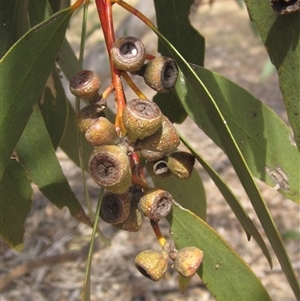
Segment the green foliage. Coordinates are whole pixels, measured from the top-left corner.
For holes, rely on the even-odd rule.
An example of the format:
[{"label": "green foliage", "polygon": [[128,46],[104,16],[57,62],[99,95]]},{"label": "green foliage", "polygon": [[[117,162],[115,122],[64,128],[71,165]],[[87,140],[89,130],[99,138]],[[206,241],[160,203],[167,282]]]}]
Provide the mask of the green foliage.
[{"label": "green foliage", "polygon": [[[75,112],[65,95],[57,70],[56,62],[58,53],[58,64],[68,79],[81,67],[64,34],[73,12],[72,8],[67,8],[70,1],[30,1],[30,5],[26,8],[25,1],[6,1],[2,6],[1,23],[7,25],[1,28],[0,94],[0,213],[0,233],[9,247],[21,249],[24,230],[23,225],[30,210],[32,195],[31,183],[36,184],[41,192],[58,208],[67,207],[72,215],[80,221],[92,225],[84,210],[71,189],[67,179],[62,171],[54,151],[59,147],[80,167],[78,137],[74,121]],[[271,186],[278,186],[278,193],[295,202],[300,203],[300,158],[297,149],[290,141],[291,131],[273,111],[249,93],[231,81],[203,67],[205,48],[205,40],[191,25],[188,19],[189,10],[193,0],[181,1],[155,0],[158,29],[153,29],[160,38],[159,51],[164,55],[172,56],[181,70],[175,89],[171,93],[155,96],[154,101],[159,104],[162,111],[172,122],[181,123],[188,116],[226,153],[255,211],[293,291],[298,299],[299,285],[276,226],[256,185],[254,177]],[[236,252],[205,222],[206,214],[205,188],[199,175],[194,171],[189,180],[181,181],[173,177],[160,181],[154,181],[155,186],[168,190],[177,203],[168,219],[175,244],[179,248],[192,245],[204,250],[205,257],[198,273],[217,300],[271,300],[259,280]],[[299,36],[300,20],[298,15],[279,16],[273,12],[268,2],[245,1],[252,19],[260,33],[279,75],[280,85],[291,125],[295,135],[296,144],[300,147],[299,97],[300,47]],[[181,137],[183,143],[187,146],[215,183],[241,224],[249,238],[254,237],[272,267],[271,256],[264,240],[239,200],[220,176],[185,138]],[[83,158],[83,167],[86,168],[92,148],[83,138],[82,142]],[[88,271],[84,290],[89,291]],[[50,17],[52,11],[57,12]]]},{"label": "green foliage", "polygon": [[252,21],[256,26],[269,54],[271,61],[276,68],[279,78],[279,82],[289,121],[294,132],[294,139],[300,152],[300,124],[299,120],[300,116],[300,89],[299,80],[300,58],[300,41],[299,37],[300,33],[300,21],[299,14],[281,15],[274,13],[268,1],[261,1],[245,0]]},{"label": "green foliage", "polygon": [[[172,215],[167,219],[170,223],[172,236],[176,244],[179,249],[185,246],[195,246],[204,251],[204,258],[203,263],[199,269],[198,274],[217,300],[223,301],[234,300],[271,300],[268,294],[258,279],[251,270],[237,254],[213,229],[197,216],[188,210],[184,210],[174,205]],[[240,280],[242,274],[243,280],[247,279],[245,282]]]}]

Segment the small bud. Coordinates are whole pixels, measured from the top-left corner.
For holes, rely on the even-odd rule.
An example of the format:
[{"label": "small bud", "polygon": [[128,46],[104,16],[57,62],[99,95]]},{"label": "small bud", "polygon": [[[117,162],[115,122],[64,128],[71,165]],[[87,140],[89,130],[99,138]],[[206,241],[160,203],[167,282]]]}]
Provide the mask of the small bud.
[{"label": "small bud", "polygon": [[128,102],[124,108],[122,116],[123,123],[127,131],[127,136],[130,141],[135,141],[138,139],[142,139],[151,135],[158,130],[162,123],[162,114],[159,107],[154,102],[147,100],[139,99],[135,99]]},{"label": "small bud", "polygon": [[119,138],[116,132],[115,127],[109,120],[104,117],[99,117],[94,123],[85,133],[85,137],[89,143],[90,143],[94,146],[109,145],[115,144],[118,142]]},{"label": "small bud", "polygon": [[90,70],[82,70],[73,76],[71,80],[69,85],[70,91],[74,96],[91,101],[95,100],[99,95],[98,92],[101,86],[101,82],[97,74],[94,72]]},{"label": "small bud", "polygon": [[199,267],[202,262],[204,254],[201,250],[195,247],[186,247],[182,249],[177,251],[176,256],[174,262],[174,267],[177,272],[184,277],[189,278],[193,276],[197,271]]},{"label": "small bud", "polygon": [[87,105],[77,112],[75,123],[78,128],[80,131],[85,133],[88,129],[92,127],[97,120],[101,117],[105,117],[105,116],[104,112],[96,112],[92,106],[91,105]]},{"label": "small bud", "polygon": [[141,140],[138,140],[136,144],[137,148],[141,150],[147,150],[164,153],[165,155],[174,152],[180,143],[180,139],[178,135],[176,130],[173,125],[166,116],[163,116],[162,126],[152,135]]},{"label": "small bud", "polygon": [[158,221],[169,214],[172,208],[172,198],[171,194],[164,190],[158,189],[150,189],[150,190],[146,192],[140,200],[140,205],[141,209],[146,216],[153,220]]},{"label": "small bud", "polygon": [[161,152],[152,151],[148,150],[140,150],[139,152],[142,157],[146,159],[146,160],[150,162],[154,162],[157,161],[165,156],[165,154]]},{"label": "small bud", "polygon": [[168,256],[166,252],[164,251],[145,250],[136,256],[135,260],[135,264],[140,273],[146,277],[154,281],[158,281],[162,278],[165,273],[167,269],[168,260]]}]

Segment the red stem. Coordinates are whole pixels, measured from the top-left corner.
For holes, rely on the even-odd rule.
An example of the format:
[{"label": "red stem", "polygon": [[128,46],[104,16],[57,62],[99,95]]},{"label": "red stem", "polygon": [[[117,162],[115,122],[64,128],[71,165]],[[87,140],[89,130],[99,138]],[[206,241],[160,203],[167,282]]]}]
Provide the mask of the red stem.
[{"label": "red stem", "polygon": [[96,3],[101,24],[106,44],[108,54],[110,63],[111,74],[112,78],[112,86],[114,87],[116,100],[117,110],[115,125],[118,131],[123,135],[124,135],[126,131],[123,124],[122,119],[122,113],[126,102],[122,84],[120,71],[116,68],[112,62],[111,57],[111,51],[115,38],[113,22],[112,13],[112,6],[113,2],[110,0],[96,0]]}]

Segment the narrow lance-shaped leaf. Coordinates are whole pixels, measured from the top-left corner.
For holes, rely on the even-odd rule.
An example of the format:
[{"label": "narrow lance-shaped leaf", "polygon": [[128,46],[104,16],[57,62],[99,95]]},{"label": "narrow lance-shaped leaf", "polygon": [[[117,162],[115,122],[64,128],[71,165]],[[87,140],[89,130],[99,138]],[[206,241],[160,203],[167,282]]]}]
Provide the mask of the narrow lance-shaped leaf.
[{"label": "narrow lance-shaped leaf", "polygon": [[10,157],[27,123],[32,112],[32,106],[38,101],[51,69],[56,59],[56,56],[64,38],[66,29],[70,18],[74,10],[83,1],[79,1],[71,7],[55,14],[47,20],[34,27],[18,40],[3,57],[0,62],[0,108],[1,112],[0,117],[0,143],[1,147],[0,158],[0,179],[1,179]]},{"label": "narrow lance-shaped leaf", "polygon": [[[281,15],[277,13],[272,9],[269,1],[265,1],[245,0],[246,5],[252,21],[256,26],[269,54],[271,61],[276,67],[279,78],[280,87],[285,105],[290,124],[293,130],[296,143],[300,152],[300,81],[299,75],[300,73],[300,20],[299,13],[285,15]],[[298,1],[290,1],[291,4]]]},{"label": "narrow lance-shaped leaf", "polygon": [[[263,200],[242,154],[228,126],[227,122],[216,103],[210,92],[188,63],[184,59],[180,54],[154,26],[153,31],[157,34],[175,59],[178,65],[186,77],[195,93],[204,96],[201,100],[206,113],[214,127],[217,133],[225,151],[235,170],[244,188],[261,223],[278,259],[296,298],[298,298],[300,290],[299,284],[294,270],[275,224]],[[182,102],[186,110],[192,115],[194,111],[190,110],[191,102]]]},{"label": "narrow lance-shaped leaf", "polygon": [[54,66],[48,78],[40,101],[39,102],[39,107],[41,111],[45,124],[55,150],[57,148],[63,136],[68,116],[68,101],[66,98],[65,92],[58,74],[56,66]]},{"label": "narrow lance-shaped leaf", "polygon": [[[251,171],[252,175],[271,186],[277,186],[280,193],[293,201],[300,202],[300,156],[295,147],[291,144],[290,139],[291,131],[278,116],[271,109],[245,90],[229,80],[216,73],[196,65],[193,66],[195,72],[209,91],[223,115],[241,152]],[[179,98],[186,104],[186,108],[190,116],[205,133],[219,146],[224,149],[217,132],[210,117],[206,112],[203,101],[207,96],[206,92],[202,90],[195,93],[185,76],[180,72],[178,80],[175,87]]]},{"label": "narrow lance-shaped leaf", "polygon": [[57,158],[50,138],[46,128],[40,111],[37,105],[35,105],[33,113],[17,145],[16,149],[19,160],[24,167],[32,181],[37,185],[42,193],[55,205],[59,208],[66,206],[70,211],[71,214],[79,220],[91,226],[91,224],[82,207],[70,187],[68,182],[63,173],[61,167]]},{"label": "narrow lance-shaped leaf", "polygon": [[20,250],[23,246],[24,223],[31,209],[32,197],[33,192],[28,178],[20,164],[15,160],[11,159],[0,182],[0,233],[6,243],[11,247]]},{"label": "narrow lance-shaped leaf", "polygon": [[[185,138],[181,134],[181,140],[187,147],[195,157],[197,161],[201,164],[204,169],[209,175],[216,185],[226,201],[236,216],[245,231],[249,240],[252,236],[256,241],[260,247],[263,253],[267,259],[271,268],[272,268],[272,259],[268,249],[264,241],[259,232],[252,221],[240,202],[225,182],[221,178],[218,174],[202,156],[191,146]],[[190,207],[185,207],[188,209],[199,216],[197,213],[193,211]]]},{"label": "narrow lance-shaped leaf", "polygon": [[180,249],[187,246],[195,246],[204,252],[204,258],[199,270],[198,274],[217,301],[237,300],[250,301],[256,300],[263,301],[271,300],[268,294],[260,281],[236,252],[208,225],[198,217],[188,210],[174,206],[171,213],[167,218],[171,226],[170,232],[177,248]]},{"label": "narrow lance-shaped leaf", "polygon": [[[64,135],[62,140],[60,144],[60,147],[75,164],[80,167],[80,164],[78,150],[78,144],[76,128],[75,123],[75,112],[70,103],[68,101],[68,116]],[[87,142],[87,140],[82,137],[81,145],[83,156],[83,161],[84,169],[87,170],[90,154],[92,153],[93,149],[92,145]]]}]

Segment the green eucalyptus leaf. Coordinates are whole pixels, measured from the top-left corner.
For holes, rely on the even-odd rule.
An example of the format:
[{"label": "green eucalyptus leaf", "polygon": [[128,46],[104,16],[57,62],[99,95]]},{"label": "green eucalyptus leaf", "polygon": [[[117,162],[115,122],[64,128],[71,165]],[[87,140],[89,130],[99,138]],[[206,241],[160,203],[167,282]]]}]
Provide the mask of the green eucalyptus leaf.
[{"label": "green eucalyptus leaf", "polygon": [[[290,143],[290,139],[291,131],[278,116],[271,109],[245,90],[234,83],[218,74],[204,68],[197,66],[193,66],[196,73],[209,91],[223,115],[240,150],[251,171],[252,175],[271,186],[277,186],[279,192],[286,197],[299,203],[300,199],[300,157],[296,147]],[[176,90],[189,115],[204,132],[219,146],[225,150],[225,148],[220,141],[218,131],[213,124],[214,122],[207,113],[203,100],[209,98],[204,90],[195,92],[184,75],[180,73],[178,82],[176,84]]]},{"label": "green eucalyptus leaf", "polygon": [[184,207],[190,210],[195,214],[200,217],[204,220],[206,219],[206,199],[205,192],[202,181],[199,175],[194,169],[190,178],[185,180],[179,179],[172,175],[172,176],[162,180],[158,180],[153,177],[152,179],[156,187],[163,189],[167,191],[172,195],[173,199]]},{"label": "green eucalyptus leaf", "polygon": [[271,300],[267,292],[259,280],[249,267],[235,251],[232,247],[225,242],[212,228],[197,216],[188,210],[174,206],[171,213],[167,218],[170,224],[171,228],[170,232],[178,250],[188,246],[195,246],[204,252],[204,256],[203,261],[197,273],[215,298],[216,300],[221,301],[236,300],[251,301],[255,300],[264,301]]},{"label": "green eucalyptus leaf", "polygon": [[[201,102],[206,114],[218,135],[223,147],[237,174],[250,200],[253,207],[277,257],[296,298],[299,296],[300,288],[296,275],[276,226],[262,197],[253,178],[249,168],[233,135],[222,112],[218,106],[210,91],[192,68],[168,40],[154,27],[153,30],[159,37],[168,49],[174,58],[194,91],[196,95],[202,95]],[[194,100],[182,102],[186,110],[192,117],[194,112]]]},{"label": "green eucalyptus leaf", "polygon": [[18,40],[9,50],[0,61],[0,108],[1,112],[0,117],[0,143],[1,147],[0,158],[0,179],[1,179],[10,157],[32,113],[32,106],[37,103],[42,93],[43,88],[55,61],[59,48],[61,47],[70,18],[74,10],[74,6],[53,15],[47,20],[34,27]]},{"label": "green eucalyptus leaf", "polygon": [[57,158],[49,135],[42,116],[38,106],[35,104],[33,113],[17,145],[16,149],[18,157],[21,163],[31,179],[39,188],[40,191],[56,206],[61,209],[66,206],[74,217],[90,226],[91,224],[82,207],[70,187]]},{"label": "green eucalyptus leaf", "polygon": [[10,159],[8,165],[0,182],[0,233],[5,242],[12,248],[19,250],[23,248],[24,223],[31,209],[32,199],[32,194],[33,194],[30,182],[21,165],[15,160]]},{"label": "green eucalyptus leaf", "polygon": [[73,76],[82,69],[79,62],[71,46],[67,40],[66,37],[63,42],[62,46],[59,52],[58,59],[57,63],[58,62],[59,66],[68,80],[70,81]]},{"label": "green eucalyptus leaf", "polygon": [[1,43],[0,46],[0,57],[2,58],[12,45],[29,29],[28,12],[28,0],[13,0],[9,1],[1,1],[0,25],[1,23],[0,30]]},{"label": "green eucalyptus leaf", "polygon": [[46,19],[50,17],[49,12],[50,5],[49,4],[47,0],[30,0],[29,3],[28,8],[30,21],[31,27],[32,27],[40,23]]},{"label": "green eucalyptus leaf", "polygon": [[[272,268],[272,259],[270,254],[268,248],[265,243],[259,232],[247,213],[238,199],[234,194],[230,188],[222,179],[219,175],[205,159],[193,148],[183,136],[181,136],[181,140],[187,147],[195,157],[214,182],[217,187],[232,210],[242,226],[246,233],[249,240],[250,240],[251,236],[255,239],[268,261],[271,268]],[[202,217],[190,208],[185,207],[200,217]]]},{"label": "green eucalyptus leaf", "polygon": [[52,142],[54,149],[57,148],[63,136],[66,123],[68,116],[68,106],[67,101],[63,87],[61,81],[57,72],[55,65],[46,83],[39,105],[47,130]]},{"label": "green eucalyptus leaf", "polygon": [[289,121],[294,132],[294,136],[299,152],[300,150],[300,86],[299,82],[300,64],[300,20],[299,13],[297,13],[286,15],[281,15],[273,11],[269,2],[265,1],[245,0],[246,5],[252,21],[256,26],[261,36],[270,57],[271,61],[276,67],[279,78],[279,82]]},{"label": "green eucalyptus leaf", "polygon": [[178,124],[182,123],[186,119],[187,115],[174,90],[166,94],[162,93],[158,93],[153,97],[153,101],[159,106],[161,111],[163,115],[167,116],[169,120],[173,123],[177,123]]},{"label": "green eucalyptus leaf", "polygon": [[[77,129],[75,125],[75,111],[68,101],[68,116],[64,135],[60,143],[60,147],[75,164],[80,167],[80,164],[78,150],[78,146]],[[88,143],[84,136],[83,136],[81,140],[81,145],[83,156],[83,166],[86,171],[87,169],[90,155],[94,149],[91,144]]]}]

